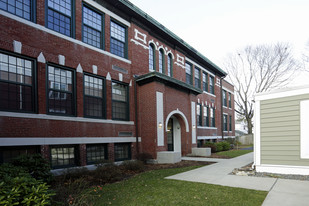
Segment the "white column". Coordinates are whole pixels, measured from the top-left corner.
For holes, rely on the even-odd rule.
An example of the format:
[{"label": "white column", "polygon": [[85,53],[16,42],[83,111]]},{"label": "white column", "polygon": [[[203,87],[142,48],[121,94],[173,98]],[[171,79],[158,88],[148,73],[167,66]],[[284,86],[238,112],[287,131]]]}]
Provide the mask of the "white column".
[{"label": "white column", "polygon": [[195,102],[191,102],[191,121],[192,125],[191,123],[192,137],[192,144],[196,144],[196,127],[197,129],[196,124],[196,106]]},{"label": "white column", "polygon": [[156,92],[156,97],[157,115],[157,126],[156,124],[157,130],[157,145],[160,146],[164,146],[164,129],[163,112],[163,93],[159,92]]}]

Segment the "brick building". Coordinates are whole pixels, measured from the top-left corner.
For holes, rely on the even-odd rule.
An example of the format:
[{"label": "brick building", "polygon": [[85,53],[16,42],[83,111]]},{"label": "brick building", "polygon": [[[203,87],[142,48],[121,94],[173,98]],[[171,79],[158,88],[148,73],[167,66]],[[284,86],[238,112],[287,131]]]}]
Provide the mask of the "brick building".
[{"label": "brick building", "polygon": [[155,20],[126,0],[59,0],[13,0],[0,2],[0,151],[0,162],[5,162],[20,154],[27,153],[40,153],[49,160],[54,169],[79,165],[84,166],[105,159],[116,161],[136,158],[136,153],[149,153],[155,160],[170,154],[175,158],[191,153],[191,149],[203,141],[235,136],[234,127],[234,103],[233,86],[223,79],[227,74],[205,57]]}]

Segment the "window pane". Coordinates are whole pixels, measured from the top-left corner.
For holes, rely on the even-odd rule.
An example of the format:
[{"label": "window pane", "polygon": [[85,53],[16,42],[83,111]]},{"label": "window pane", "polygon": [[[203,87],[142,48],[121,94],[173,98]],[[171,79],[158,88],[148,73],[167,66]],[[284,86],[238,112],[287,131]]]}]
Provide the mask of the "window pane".
[{"label": "window pane", "polygon": [[103,80],[98,78],[86,75],[84,75],[84,91],[85,95],[84,108],[84,112],[86,116],[101,117],[103,117]]},{"label": "window pane", "polygon": [[127,143],[123,144],[114,144],[114,149],[115,161],[119,161],[131,159],[131,154],[129,153],[131,153],[130,149],[131,151],[130,143]]},{"label": "window pane", "polygon": [[125,53],[126,35],[126,29],[118,24],[112,21],[111,22],[111,40],[110,44],[111,53],[121,57],[125,57]]},{"label": "window pane", "polygon": [[192,84],[192,76],[191,78],[192,72],[192,66],[190,64],[186,63],[185,62],[186,77],[186,83],[191,84]]},{"label": "window pane", "polygon": [[149,46],[149,70],[151,71],[155,70],[154,67],[154,46],[150,45]]},{"label": "window pane", "polygon": [[51,160],[52,168],[61,168],[65,167],[74,166],[76,165],[75,154],[75,147],[73,146],[58,146],[56,147],[51,147]]},{"label": "window pane", "polygon": [[86,7],[83,7],[83,21],[84,25],[83,30],[83,41],[88,44],[89,44],[98,48],[101,48],[101,42],[102,22],[102,15]]},{"label": "window pane", "polygon": [[105,144],[99,144],[97,145],[87,145],[87,149],[86,147],[87,153],[87,164],[90,164],[99,163],[100,161],[108,159],[107,154],[107,145]]},{"label": "window pane", "polygon": [[4,10],[15,15],[28,20],[31,20],[31,13],[32,13],[30,4],[32,4],[32,1],[30,0],[0,0],[0,9]]},{"label": "window pane", "polygon": [[124,85],[117,83],[113,82],[112,85],[112,118],[115,119],[124,120],[128,120],[129,118],[128,113],[128,109],[127,90],[128,89],[126,85]]},{"label": "window pane", "polygon": [[163,73],[164,63],[164,56],[162,55],[164,55],[162,50],[160,50],[159,53],[159,72],[162,73]]}]

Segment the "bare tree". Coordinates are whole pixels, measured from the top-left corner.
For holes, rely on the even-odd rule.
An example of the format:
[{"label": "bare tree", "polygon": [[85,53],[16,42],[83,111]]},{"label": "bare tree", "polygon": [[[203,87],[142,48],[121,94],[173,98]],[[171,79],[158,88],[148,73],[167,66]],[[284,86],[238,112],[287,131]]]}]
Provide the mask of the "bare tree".
[{"label": "bare tree", "polygon": [[252,134],[252,129],[253,125],[252,122],[254,113],[253,102],[254,94],[257,93],[269,91],[278,88],[286,86],[290,82],[294,75],[294,73],[299,67],[292,54],[290,45],[286,43],[279,43],[272,45],[248,46],[243,50],[234,55],[230,55],[225,62],[225,68],[228,73],[228,80],[234,85],[235,95],[235,102],[236,106],[235,111],[240,115],[244,117],[248,125],[248,134]]}]

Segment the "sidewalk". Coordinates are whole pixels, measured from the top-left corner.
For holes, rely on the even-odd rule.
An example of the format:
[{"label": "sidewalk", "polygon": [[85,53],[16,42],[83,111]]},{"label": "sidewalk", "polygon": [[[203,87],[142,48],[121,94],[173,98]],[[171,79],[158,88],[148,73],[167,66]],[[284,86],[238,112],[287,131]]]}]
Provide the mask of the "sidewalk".
[{"label": "sidewalk", "polygon": [[270,191],[264,201],[263,206],[286,205],[309,205],[309,181],[303,181],[274,178],[229,175],[233,169],[241,167],[253,162],[253,152],[248,154],[231,159],[200,158],[187,157],[181,158],[184,160],[207,161],[217,162],[217,163],[179,174],[168,177],[166,179],[172,179],[197,182],[227,186],[266,191]]}]

